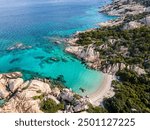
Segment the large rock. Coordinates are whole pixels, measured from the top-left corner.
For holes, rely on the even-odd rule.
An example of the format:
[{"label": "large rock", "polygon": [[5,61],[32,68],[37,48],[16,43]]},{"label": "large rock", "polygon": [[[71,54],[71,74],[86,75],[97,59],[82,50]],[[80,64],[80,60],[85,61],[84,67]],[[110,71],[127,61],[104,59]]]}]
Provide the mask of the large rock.
[{"label": "large rock", "polygon": [[81,112],[87,110],[88,108],[87,104],[81,103],[77,105],[74,107],[74,112]]},{"label": "large rock", "polygon": [[134,21],[130,21],[132,22],[127,23],[123,26],[123,30],[128,30],[138,28],[139,28],[143,25],[141,23]]},{"label": "large rock", "polygon": [[30,90],[35,90],[33,91],[37,90],[41,90],[41,93],[51,93],[51,90],[50,85],[41,81],[35,80],[31,80],[29,87]]},{"label": "large rock", "polygon": [[1,108],[0,112],[3,113],[40,113],[43,111],[41,111],[39,106],[40,100],[31,100],[27,98],[24,96],[18,94],[18,95],[10,99],[9,102],[8,102]]},{"label": "large rock", "polygon": [[113,20],[111,20],[104,22],[99,23],[99,26],[102,27],[108,27],[117,26],[123,23],[124,17],[120,17],[120,18]]},{"label": "large rock", "polygon": [[31,98],[35,96],[38,96],[42,94],[46,94],[44,95],[51,93],[51,90],[50,85],[41,81],[35,80],[31,80],[29,84],[27,89],[21,93],[26,95],[26,97]]},{"label": "large rock", "polygon": [[117,63],[115,64],[103,64],[105,65],[101,66],[101,70],[105,73],[112,74],[110,75],[115,75],[118,70],[122,70],[127,67],[126,66],[124,63]]},{"label": "large rock", "polygon": [[0,80],[0,84],[1,83],[6,86],[7,86],[8,82],[8,79],[5,78],[1,78]]},{"label": "large rock", "polygon": [[0,74],[0,80],[3,76],[3,74]]},{"label": "large rock", "polygon": [[18,92],[2,107],[1,112],[8,112],[6,113],[10,112],[17,113],[15,112],[24,113],[38,113],[43,112],[40,109],[40,102],[41,102],[39,98],[35,99],[32,97],[37,97],[41,95],[45,95],[51,93],[51,89],[49,85],[50,84],[45,83],[41,81],[35,80],[30,80],[32,81],[28,81],[23,84],[22,84],[21,88],[27,88],[23,90]]},{"label": "large rock", "polygon": [[141,68],[140,67],[135,65],[130,65],[132,66],[128,66],[127,68],[133,71],[134,71],[139,75],[146,74],[145,70]]},{"label": "large rock", "polygon": [[68,47],[65,49],[66,51],[67,52],[75,55],[79,58],[84,60],[88,62],[94,62],[98,60],[99,60],[99,52],[95,51],[95,49],[94,45],[90,44],[92,45],[87,46],[89,47],[77,46],[72,46]]},{"label": "large rock", "polygon": [[4,99],[8,97],[9,96],[9,92],[6,90],[6,86],[1,83],[0,84],[0,98]]},{"label": "large rock", "polygon": [[88,109],[88,104],[87,106],[88,102],[87,99],[82,98],[82,100],[81,98],[78,102],[77,100],[76,103],[73,109],[75,113],[76,112],[80,112],[84,111]]},{"label": "large rock", "polygon": [[15,72],[11,73],[7,73],[3,74],[3,77],[10,78],[8,79],[13,79],[22,77],[22,73],[20,72]]},{"label": "large rock", "polygon": [[56,87],[52,89],[52,94],[56,97],[58,97],[60,93],[60,89]]},{"label": "large rock", "polygon": [[146,25],[149,26],[150,26],[150,16],[146,16],[146,17],[140,20],[140,22],[141,22]]},{"label": "large rock", "polygon": [[70,102],[73,101],[74,97],[73,95],[75,94],[71,93],[73,92],[68,89],[63,89],[63,90],[60,94],[59,96],[62,100]]},{"label": "large rock", "polygon": [[148,12],[149,14],[150,10],[150,6],[146,8],[145,11],[146,12]]},{"label": "large rock", "polygon": [[23,83],[24,82],[22,78],[18,78],[16,79],[11,79],[8,81],[9,89],[12,91],[10,92],[15,92],[20,86],[21,88],[21,86]]}]

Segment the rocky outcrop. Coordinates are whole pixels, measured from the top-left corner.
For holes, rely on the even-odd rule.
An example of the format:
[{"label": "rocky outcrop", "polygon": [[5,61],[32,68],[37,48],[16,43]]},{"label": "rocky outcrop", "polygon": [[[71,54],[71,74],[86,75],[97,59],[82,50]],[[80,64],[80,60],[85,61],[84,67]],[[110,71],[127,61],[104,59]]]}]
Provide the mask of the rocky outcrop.
[{"label": "rocky outcrop", "polygon": [[144,18],[140,20],[134,21],[126,22],[126,16],[137,15],[145,13],[149,13],[150,11],[150,7],[146,7],[143,3],[143,5],[138,3],[142,3],[140,1],[134,0],[114,0],[113,3],[103,7],[101,10],[101,12],[105,13],[109,15],[116,16],[121,16],[115,20],[111,20],[103,23],[98,24],[102,27],[108,27],[117,26],[125,23],[124,27],[123,25],[123,30],[133,29],[138,28],[144,25],[150,25],[150,20],[149,16],[147,16]]},{"label": "rocky outcrop", "polygon": [[95,67],[93,68],[98,68],[99,62],[100,64],[99,52],[97,52],[94,45],[92,44],[88,46],[70,46],[65,49],[65,51],[76,56],[77,58],[81,59],[86,62],[88,63],[86,64],[92,68]]},{"label": "rocky outcrop", "polygon": [[[16,91],[16,89],[18,89],[21,85],[23,83],[23,79],[19,78],[23,75],[19,72],[15,72],[11,73],[8,73],[0,74],[0,98],[2,99],[7,98],[12,94],[10,93]],[[9,91],[10,90],[12,91]]]},{"label": "rocky outcrop", "polygon": [[58,97],[60,94],[60,89],[56,87],[52,89],[52,94],[56,97]]},{"label": "rocky outcrop", "polygon": [[95,46],[93,45],[89,45],[88,47],[80,46],[70,46],[65,49],[66,51],[67,52],[75,55],[79,58],[85,60],[87,62],[94,62],[98,60],[99,58],[99,53],[95,51]]},{"label": "rocky outcrop", "polygon": [[71,91],[72,90],[66,89],[62,89],[64,90],[60,93],[59,98],[65,101],[72,102],[74,98],[73,94],[74,95]]},{"label": "rocky outcrop", "polygon": [[113,3],[106,6],[101,9],[101,12],[106,13],[109,15],[114,16],[123,16],[131,14],[134,15],[142,13],[145,11],[145,7],[142,5],[138,4],[134,2],[128,2],[128,0],[114,0]]},{"label": "rocky outcrop", "polygon": [[0,82],[0,99],[3,99],[8,97],[9,96],[9,92],[6,90],[6,86]]},{"label": "rocky outcrop", "polygon": [[115,64],[103,64],[100,69],[103,73],[107,73],[113,75],[115,75],[117,71],[122,70],[126,68],[127,69],[135,72],[139,75],[146,74],[145,70],[141,68],[137,65],[126,65],[123,63],[117,63]]},{"label": "rocky outcrop", "polygon": [[130,65],[132,66],[127,66],[127,69],[131,70],[135,72],[139,75],[146,74],[145,70],[136,65]]},{"label": "rocky outcrop", "polygon": [[112,20],[105,22],[103,22],[99,23],[99,26],[102,27],[108,27],[117,26],[123,23],[124,21],[124,17],[120,17],[122,18],[117,18],[116,20]]},{"label": "rocky outcrop", "polygon": [[146,8],[145,11],[146,12],[148,12],[149,14],[150,10],[150,6]]},{"label": "rocky outcrop", "polygon": [[[16,112],[14,113],[30,112],[34,113],[41,112],[39,104],[40,104],[40,100],[38,99],[36,100],[33,98],[41,95],[45,95],[51,93],[51,91],[50,86],[46,83],[36,80],[26,81],[28,82],[23,83],[23,79],[19,78],[15,79],[9,79],[8,82],[9,87],[13,95],[7,103],[1,108],[1,112]],[[4,98],[6,98],[6,96],[1,97]],[[8,90],[6,94],[9,93]],[[0,89],[1,91],[4,89]],[[14,93],[16,91],[18,92]],[[18,91],[16,90],[20,90]]]},{"label": "rocky outcrop", "polygon": [[148,26],[150,26],[150,15],[149,15],[144,18],[140,20],[140,22]]},{"label": "rocky outcrop", "polygon": [[147,7],[149,7],[150,5],[150,4],[149,0],[127,0],[129,1],[133,1],[143,5]]},{"label": "rocky outcrop", "polygon": [[14,72],[12,73],[8,73],[0,74],[1,76],[0,75],[1,78],[0,79],[4,79],[7,78],[11,79],[15,78],[13,79],[18,78],[23,76],[21,72]]},{"label": "rocky outcrop", "polygon": [[124,27],[123,25],[123,30],[128,30],[138,28],[139,28],[143,25],[141,23],[134,21],[132,21],[128,23],[125,23]]},{"label": "rocky outcrop", "polygon": [[75,104],[76,104],[74,108],[73,107],[74,111],[75,112],[81,112],[87,110],[89,108],[87,104],[88,104],[87,99],[80,99],[82,100],[78,100]]},{"label": "rocky outcrop", "polygon": [[[80,112],[87,109],[88,100],[81,97],[80,100],[75,97],[75,93],[74,93],[69,89],[65,88],[60,90],[57,86],[55,88],[54,85],[53,86],[52,81],[47,79],[40,79],[40,78],[32,80],[25,81],[19,76],[22,76],[22,74],[18,72],[16,72],[12,73],[0,74],[0,99],[7,100],[5,99],[9,100],[1,107],[0,108],[0,113],[42,113],[40,103],[44,100],[52,99],[56,104],[60,104],[62,101],[65,105],[65,109],[62,111],[60,112]],[[14,78],[15,76],[16,78],[16,79]]]},{"label": "rocky outcrop", "polygon": [[32,97],[37,96],[37,93],[40,93],[38,95],[44,94],[48,94],[52,92],[51,91],[50,84],[45,83],[41,81],[35,80],[31,80],[27,90],[28,91],[27,94],[28,97]]},{"label": "rocky outcrop", "polygon": [[24,82],[22,78],[18,78],[16,79],[10,79],[8,82],[9,90],[10,88],[11,92],[15,92],[20,86],[21,88],[21,86],[23,83]]},{"label": "rocky outcrop", "polygon": [[118,70],[122,70],[127,67],[126,66],[124,63],[117,63],[115,64],[105,64],[101,66],[101,69],[103,73],[107,73],[113,75],[115,75]]}]

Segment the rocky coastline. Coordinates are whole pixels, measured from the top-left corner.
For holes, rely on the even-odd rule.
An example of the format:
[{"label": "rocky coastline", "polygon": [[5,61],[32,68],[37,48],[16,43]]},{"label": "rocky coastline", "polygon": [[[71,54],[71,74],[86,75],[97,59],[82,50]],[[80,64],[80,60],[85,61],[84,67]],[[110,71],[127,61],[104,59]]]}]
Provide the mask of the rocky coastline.
[{"label": "rocky coastline", "polygon": [[[150,6],[147,7],[141,4],[134,1],[122,0],[112,0],[114,1],[110,4],[103,7],[100,11],[100,12],[105,13],[108,15],[114,16],[118,16],[120,17],[114,20],[107,21],[103,23],[99,23],[99,26],[103,28],[107,27],[120,26],[121,26],[122,30],[127,30],[139,28],[142,26],[150,26]],[[143,69],[136,65],[127,65],[123,63],[119,63],[111,64],[106,62],[104,63],[99,53],[99,51],[104,50],[108,48],[108,46],[107,44],[103,44],[99,46],[97,46],[93,43],[86,45],[81,45],[77,43],[79,38],[78,39],[78,34],[80,33],[76,33],[72,38],[68,40],[68,47],[66,47],[65,51],[68,53],[75,55],[78,59],[83,60],[88,67],[101,71],[108,74],[115,75],[115,74],[118,70],[122,70],[125,68],[132,70],[136,72],[140,75],[140,74],[144,74],[146,73]],[[108,43],[112,45],[116,44],[116,42],[119,42],[116,39],[108,38]],[[128,15],[129,16],[138,16],[140,15],[143,17],[135,20],[129,19]],[[128,53],[128,52],[127,48],[122,47],[121,49],[122,53]],[[85,32],[80,32],[83,33]]]},{"label": "rocky coastline", "polygon": [[22,77],[22,73],[18,72],[13,72],[11,73],[0,74],[0,100],[5,100],[5,104],[0,107],[0,112],[3,113],[43,113],[41,106],[42,101],[46,101],[50,99],[54,101],[55,103],[59,105],[60,103],[64,105],[63,106],[60,110],[57,110],[57,112],[66,113],[82,112],[87,110],[90,103],[89,99],[86,97],[82,97],[76,94],[69,89],[65,88],[59,88],[61,87],[57,84],[51,83],[53,82],[47,79],[36,79],[24,81]]},{"label": "rocky coastline", "polygon": [[[40,113],[45,112],[42,107],[42,103],[51,100],[57,104],[54,106],[61,106],[55,111],[62,113],[69,113],[86,112],[89,108],[89,104],[95,101],[90,101],[89,97],[83,97],[76,94],[69,89],[65,88],[60,88],[58,84],[53,84],[52,80],[44,79],[35,79],[24,81],[23,76],[21,72],[14,72],[10,73],[0,74],[0,100],[4,100],[6,102],[0,108],[0,113],[11,113],[9,112],[18,113]],[[146,71],[138,65],[128,65],[124,63],[108,63],[104,61],[99,52],[99,51],[107,49],[108,45],[104,44],[97,46],[93,43],[86,45],[81,45],[77,44],[78,38],[78,33],[72,38],[68,40],[67,39],[68,45],[65,50],[66,52],[76,56],[77,58],[81,60],[89,67],[110,75],[115,75],[118,70],[122,70],[125,68],[129,70],[135,71],[139,75],[146,74]],[[109,27],[121,25],[122,30],[128,30],[138,28],[142,26],[150,26],[150,8],[140,4],[133,1],[133,2],[126,0],[114,0],[113,3],[102,8],[100,12],[106,13],[106,14],[120,17],[115,20],[107,21],[108,22],[98,24],[102,27]],[[27,46],[23,46],[23,44],[18,44],[17,46],[15,45],[7,49],[10,51],[14,50],[15,48],[19,49],[32,48]],[[136,16],[144,13],[144,17],[135,20],[133,19],[127,19],[128,15]],[[108,40],[108,44],[113,45],[119,40],[110,38]],[[121,46],[120,51],[124,54],[128,54],[128,48],[122,47]],[[104,97],[96,98],[96,100],[94,95],[92,99],[97,101],[95,102],[102,102]],[[110,79],[106,91],[110,90],[111,83],[113,79]],[[100,104],[96,103],[97,107]],[[58,41],[55,43],[60,44]]]}]

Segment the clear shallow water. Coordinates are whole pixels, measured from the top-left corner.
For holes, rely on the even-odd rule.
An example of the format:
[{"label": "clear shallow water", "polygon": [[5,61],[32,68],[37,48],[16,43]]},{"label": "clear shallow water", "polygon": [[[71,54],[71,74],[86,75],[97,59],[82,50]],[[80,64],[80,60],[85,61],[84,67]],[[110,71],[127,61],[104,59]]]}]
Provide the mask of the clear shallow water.
[{"label": "clear shallow water", "polygon": [[[89,69],[83,64],[78,60],[70,55],[65,53],[63,45],[56,45],[52,40],[48,40],[52,37],[68,37],[77,31],[80,31],[88,29],[97,27],[97,23],[115,18],[113,17],[98,13],[98,7],[105,5],[107,3],[111,2],[111,0],[80,0],[79,2],[75,0],[38,0],[34,1],[28,0],[0,0],[0,72],[21,71],[24,73],[25,80],[31,78],[31,76],[35,76],[56,78],[63,74],[65,82],[66,80],[65,85],[73,90],[78,93],[81,93],[79,89],[81,87],[86,89],[88,93],[94,92],[98,88],[102,81],[103,77],[102,73]],[[21,50],[7,51],[7,48],[17,43],[21,43],[32,46],[32,49]],[[51,58],[58,59],[55,61]]]}]

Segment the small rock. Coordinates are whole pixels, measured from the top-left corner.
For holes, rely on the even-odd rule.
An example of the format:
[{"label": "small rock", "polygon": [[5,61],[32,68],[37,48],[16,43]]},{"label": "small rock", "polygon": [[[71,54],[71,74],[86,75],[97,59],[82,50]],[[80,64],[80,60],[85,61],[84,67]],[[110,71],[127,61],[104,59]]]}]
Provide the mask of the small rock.
[{"label": "small rock", "polygon": [[21,88],[21,86],[23,83],[24,82],[22,78],[19,78],[15,79],[11,79],[8,81],[9,87],[9,89],[12,91],[10,92],[15,92],[20,86]]},{"label": "small rock", "polygon": [[62,100],[70,102],[73,101],[74,97],[73,96],[74,94],[68,89],[63,89],[63,91],[59,94],[61,95],[59,95]]},{"label": "small rock", "polygon": [[1,75],[0,73],[0,80],[3,76],[2,73]]},{"label": "small rock", "polygon": [[58,97],[60,93],[60,89],[59,89],[56,87],[52,89],[52,94],[56,97]]},{"label": "small rock", "polygon": [[7,78],[13,79],[22,77],[22,73],[20,72],[15,72],[11,73],[7,73],[2,75],[5,76]]},{"label": "small rock", "polygon": [[9,96],[9,92],[6,90],[6,86],[4,86],[1,82],[0,84],[0,98],[4,99],[8,97]]}]

